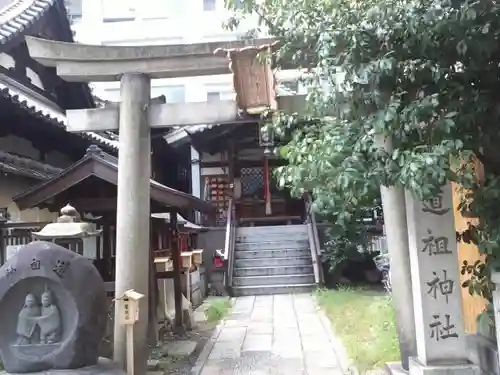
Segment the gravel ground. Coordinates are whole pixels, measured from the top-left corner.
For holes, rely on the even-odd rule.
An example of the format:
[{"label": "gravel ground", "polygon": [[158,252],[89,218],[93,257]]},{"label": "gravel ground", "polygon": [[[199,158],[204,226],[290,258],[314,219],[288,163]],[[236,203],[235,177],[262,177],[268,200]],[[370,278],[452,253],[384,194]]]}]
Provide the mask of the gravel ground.
[{"label": "gravel ground", "polygon": [[152,371],[157,371],[166,375],[187,375],[189,374],[205,344],[210,338],[218,322],[212,323],[203,322],[198,324],[193,330],[180,335],[169,332],[165,333],[162,341],[162,345],[172,342],[177,342],[183,340],[188,340],[196,342],[196,348],[192,354],[188,356],[169,356],[165,349],[161,346],[152,352],[149,370]]},{"label": "gravel ground", "polygon": [[[161,344],[152,351],[148,365],[148,372],[155,373],[155,375],[187,375],[189,374],[205,344],[210,338],[219,321],[207,322],[204,312],[206,307],[210,304],[211,296],[196,310],[193,316],[195,321],[193,329],[180,334],[176,334],[169,329],[160,330]],[[112,358],[113,307],[114,305],[112,299],[109,299],[109,317],[106,335],[101,345],[100,351],[100,355],[108,358]],[[164,346],[170,343],[177,342],[187,340],[196,342],[196,349],[189,356],[173,356],[168,354]]]}]

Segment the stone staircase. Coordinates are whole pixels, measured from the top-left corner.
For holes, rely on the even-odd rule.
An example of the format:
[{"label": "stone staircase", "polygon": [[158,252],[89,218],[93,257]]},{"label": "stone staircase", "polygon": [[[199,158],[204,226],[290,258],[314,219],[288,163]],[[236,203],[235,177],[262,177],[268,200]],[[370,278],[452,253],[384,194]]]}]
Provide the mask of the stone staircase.
[{"label": "stone staircase", "polygon": [[316,286],[309,243],[307,225],[284,225],[282,226],[242,227],[236,229],[235,250],[235,257],[233,270],[232,291],[235,296],[254,295],[266,295],[290,293],[300,293],[313,291]]}]

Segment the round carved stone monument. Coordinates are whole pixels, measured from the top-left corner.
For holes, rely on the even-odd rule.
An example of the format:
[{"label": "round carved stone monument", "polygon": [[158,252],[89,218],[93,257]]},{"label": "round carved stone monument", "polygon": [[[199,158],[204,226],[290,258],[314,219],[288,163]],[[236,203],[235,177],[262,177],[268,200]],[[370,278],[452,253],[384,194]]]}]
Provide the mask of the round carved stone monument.
[{"label": "round carved stone monument", "polygon": [[98,361],[98,348],[105,332],[107,319],[107,303],[104,282],[90,260],[51,242],[30,242],[0,268],[0,345],[1,357],[5,370],[10,373],[22,373],[55,370],[79,369],[87,367],[94,368]]}]

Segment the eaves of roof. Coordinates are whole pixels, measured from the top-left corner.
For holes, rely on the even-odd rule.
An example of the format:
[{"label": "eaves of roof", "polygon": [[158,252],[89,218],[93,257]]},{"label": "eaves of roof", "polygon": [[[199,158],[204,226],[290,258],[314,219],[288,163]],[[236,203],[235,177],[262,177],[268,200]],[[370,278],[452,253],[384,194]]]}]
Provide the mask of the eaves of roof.
[{"label": "eaves of roof", "polygon": [[52,7],[56,0],[13,0],[11,3],[0,10],[0,44],[5,44],[34,25],[38,20],[42,18],[46,11]]},{"label": "eaves of roof", "polygon": [[0,150],[0,171],[31,178],[39,180],[48,180],[58,175],[62,170],[62,169],[25,157],[16,155]]},{"label": "eaves of roof", "polygon": [[189,140],[189,136],[197,133],[201,133],[212,128],[220,126],[220,124],[198,124],[200,125],[195,125],[183,127],[174,130],[164,136],[166,143],[174,147],[183,144]]},{"label": "eaves of roof", "polygon": [[[65,129],[67,125],[67,119],[64,113],[55,103],[46,103],[31,96],[14,87],[3,82],[0,82],[0,97],[4,99],[9,100],[31,115],[44,121],[54,126]],[[96,142],[106,148],[114,151],[118,151],[118,142],[113,140],[108,139],[96,133],[88,132],[80,135],[92,142]]]},{"label": "eaves of roof", "polygon": [[[27,32],[60,0],[12,0],[10,4],[0,9],[0,45],[6,44],[15,38]],[[0,93],[1,97],[10,100],[26,110],[29,113],[55,126],[66,128],[66,116],[60,108],[54,110],[49,106],[37,103],[35,99],[18,91],[17,89],[0,84]],[[90,132],[81,134],[82,137],[116,152],[118,148],[118,142],[107,139],[95,133]],[[84,90],[89,98],[92,107],[94,104],[89,89],[84,87]],[[73,42],[68,23],[67,27],[69,40],[64,41]]]},{"label": "eaves of roof", "polygon": [[[44,181],[22,193],[12,198],[21,210],[35,206],[61,192],[59,189],[65,190],[77,184],[87,177],[94,176],[116,185],[118,180],[118,160],[117,158],[102,151],[99,147],[93,145],[89,147],[86,155],[81,159],[67,168],[50,180]],[[210,202],[204,201],[189,194],[166,186],[154,180],[150,179],[151,198],[161,204],[167,206],[188,209],[192,209],[211,214],[215,212],[216,208]],[[107,168],[97,168],[87,169],[90,162]],[[52,188],[58,184],[60,188]],[[59,193],[54,192],[59,190]]]}]

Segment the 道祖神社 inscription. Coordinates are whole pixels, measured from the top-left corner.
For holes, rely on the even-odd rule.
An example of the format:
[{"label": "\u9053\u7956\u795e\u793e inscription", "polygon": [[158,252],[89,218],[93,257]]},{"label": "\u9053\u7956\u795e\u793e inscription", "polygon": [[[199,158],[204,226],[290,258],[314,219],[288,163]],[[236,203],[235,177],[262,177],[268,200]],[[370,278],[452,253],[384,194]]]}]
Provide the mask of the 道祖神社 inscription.
[{"label": "\u9053\u7956\u795e\u793e inscription", "polygon": [[[450,323],[451,315],[444,312],[444,314],[432,314],[432,319],[429,324],[430,332],[430,337],[437,341],[452,338],[458,338],[458,334],[452,331],[456,326]],[[454,252],[450,249],[450,238],[440,235],[436,236],[432,235],[432,231],[427,229],[429,236],[421,240],[424,246],[422,251],[430,256],[449,255],[453,255]],[[447,305],[449,301],[449,297],[453,292],[454,280],[448,278],[448,273],[447,269],[442,269],[442,281],[436,272],[432,272],[434,278],[426,284],[430,287],[428,294],[437,300],[438,293],[444,297]],[[435,215],[441,217],[451,211],[450,208],[444,206],[443,195],[439,195],[429,200],[422,202],[422,213],[426,214]],[[457,239],[453,238],[454,242]]]},{"label": "\u9053\u7956\u795e\u793e inscription", "polygon": [[444,207],[443,202],[443,198],[442,194],[439,195],[423,202],[422,212],[426,213],[430,213],[435,215],[442,216],[450,212],[450,208],[446,207]]},{"label": "\u9053\u7956\u795e\u793e inscription", "polygon": [[433,321],[428,325],[431,329],[431,338],[433,338],[437,341],[441,340],[445,340],[449,338],[458,338],[458,334],[454,331],[455,325],[450,323],[450,314],[444,314],[444,319],[442,319],[440,315],[432,315]]},{"label": "\u9053\u7956\u795e\u793e inscription", "polygon": [[442,277],[437,274],[439,273],[433,272],[434,277],[431,281],[427,282],[429,288],[428,292],[435,300],[439,296],[443,296],[448,304],[449,299],[448,296],[453,293],[454,285],[454,281],[447,278],[447,270],[442,270]]},{"label": "\u9053\u7956\u795e\u793e inscription", "polygon": [[106,328],[107,314],[107,301],[104,282],[90,260],[56,244],[42,241],[27,244],[23,249],[8,260],[0,270],[0,338],[0,352],[5,370],[11,373],[39,372],[59,369],[64,370],[92,366],[97,363],[99,347]]},{"label": "\u9053\u7956\u795e\u793e inscription", "polygon": [[455,361],[465,360],[465,338],[462,319],[461,295],[457,285],[460,285],[458,271],[458,259],[453,212],[452,193],[451,184],[443,187],[442,192],[433,198],[425,201],[419,201],[407,193],[407,206],[412,282],[414,286],[414,305],[422,307],[415,310],[418,355],[420,363]]},{"label": "\u9053\u7956\u795e\u793e inscription", "polygon": [[427,229],[428,236],[422,239],[423,245],[422,252],[426,253],[430,256],[444,254],[452,254],[452,252],[449,248],[449,238],[442,236],[437,236],[437,237],[433,235],[431,229]]}]

